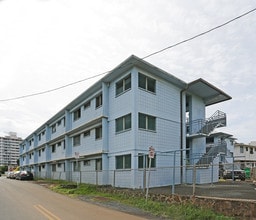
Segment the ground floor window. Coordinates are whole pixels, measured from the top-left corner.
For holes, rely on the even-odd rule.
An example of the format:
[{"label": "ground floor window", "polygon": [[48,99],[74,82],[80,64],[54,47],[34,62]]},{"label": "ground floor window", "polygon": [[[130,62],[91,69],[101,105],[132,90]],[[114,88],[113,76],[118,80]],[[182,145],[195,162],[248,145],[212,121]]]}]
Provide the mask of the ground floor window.
[{"label": "ground floor window", "polygon": [[[144,154],[139,154],[138,157],[138,168],[140,169],[145,168],[149,168],[149,163],[150,157],[149,159],[148,155]],[[151,159],[151,168],[155,168],[156,166],[156,155],[155,157]]]},{"label": "ground floor window", "polygon": [[100,158],[101,159],[96,159],[96,168],[95,166],[96,171],[101,171],[102,169],[102,159]]},{"label": "ground floor window", "polygon": [[131,169],[131,154],[126,155],[116,156],[116,169]]},{"label": "ground floor window", "polygon": [[56,164],[52,164],[52,172],[56,172]]},{"label": "ground floor window", "polygon": [[73,164],[73,171],[77,172],[80,171],[80,162],[78,161],[74,161]]}]

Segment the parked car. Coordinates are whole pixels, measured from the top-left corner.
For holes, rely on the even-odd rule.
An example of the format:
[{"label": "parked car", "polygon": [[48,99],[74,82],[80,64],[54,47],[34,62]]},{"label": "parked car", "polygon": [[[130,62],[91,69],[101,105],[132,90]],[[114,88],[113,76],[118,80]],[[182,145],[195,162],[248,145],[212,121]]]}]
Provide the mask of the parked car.
[{"label": "parked car", "polygon": [[11,172],[9,178],[12,179],[16,179],[16,176],[21,172],[19,171],[14,171],[16,172]]},{"label": "parked car", "polygon": [[33,180],[34,179],[33,174],[29,171],[20,171],[16,176],[15,178],[18,180]]},{"label": "parked car", "polygon": [[6,178],[10,178],[10,176],[11,176],[13,172],[10,171],[6,173]]},{"label": "parked car", "polygon": [[235,163],[233,167],[233,164],[223,164],[221,170],[220,169],[221,175],[219,175],[223,177],[223,179],[232,179],[233,177],[233,171],[234,173],[234,180],[239,179],[243,181],[244,181],[246,177],[245,172],[244,170],[240,169],[241,168],[237,165]]}]

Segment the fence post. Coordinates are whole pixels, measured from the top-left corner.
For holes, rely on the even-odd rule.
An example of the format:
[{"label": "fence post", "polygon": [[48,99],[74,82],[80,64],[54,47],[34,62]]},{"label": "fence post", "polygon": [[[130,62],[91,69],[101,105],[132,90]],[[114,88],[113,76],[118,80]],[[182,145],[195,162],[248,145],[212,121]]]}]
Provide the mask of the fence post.
[{"label": "fence post", "polygon": [[98,185],[98,172],[100,171],[96,170],[96,185]]},{"label": "fence post", "polygon": [[113,173],[113,185],[115,188],[115,184],[116,180],[115,182],[116,176],[116,170],[114,170]]},{"label": "fence post", "polygon": [[150,174],[151,164],[151,160],[152,160],[150,156],[149,160],[149,164],[148,177],[147,185],[146,196],[146,202],[148,198],[149,189],[150,179]]},{"label": "fence post", "polygon": [[213,167],[214,169],[213,164],[213,156],[212,158],[211,171],[211,186],[213,186]]},{"label": "fence post", "polygon": [[195,190],[196,176],[196,164],[193,164],[193,196],[195,196]]},{"label": "fence post", "polygon": [[174,158],[173,162],[174,160],[173,165],[173,174],[172,189],[172,195],[174,195],[175,191],[175,172],[176,166],[175,168],[176,162],[176,151],[174,151]]},{"label": "fence post", "polygon": [[146,166],[143,171],[143,192],[145,192],[146,186]]}]

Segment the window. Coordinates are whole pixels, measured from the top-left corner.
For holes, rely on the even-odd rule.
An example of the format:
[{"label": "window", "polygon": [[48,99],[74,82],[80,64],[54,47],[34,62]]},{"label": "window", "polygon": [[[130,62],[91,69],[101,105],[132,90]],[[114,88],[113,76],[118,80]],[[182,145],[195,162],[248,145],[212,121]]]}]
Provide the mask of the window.
[{"label": "window", "polygon": [[37,152],[39,153],[39,157],[41,157],[41,149]]},{"label": "window", "polygon": [[83,165],[86,166],[90,166],[90,160],[85,160],[84,162],[83,160]]},{"label": "window", "polygon": [[243,146],[240,146],[240,153],[244,153],[244,149]]},{"label": "window", "polygon": [[139,74],[139,87],[148,91],[155,93],[156,81],[155,79],[151,78],[140,73]]},{"label": "window", "polygon": [[116,156],[116,169],[130,169],[131,167],[131,154],[127,154],[129,155]]},{"label": "window", "polygon": [[100,94],[100,95],[96,97],[96,108],[100,107],[100,105],[101,107],[103,102],[102,98],[102,94]]},{"label": "window", "polygon": [[102,169],[102,159],[96,159],[96,165],[95,169],[98,171],[101,171]]},{"label": "window", "polygon": [[140,113],[139,114],[139,128],[152,131],[156,131],[156,119],[155,117]]},{"label": "window", "polygon": [[84,109],[86,109],[90,107],[91,103],[90,101],[86,102],[84,105]]},{"label": "window", "polygon": [[56,152],[56,145],[52,145],[52,153]]},{"label": "window", "polygon": [[[141,156],[139,153],[138,160],[138,167],[139,169],[144,168],[149,168],[149,163],[150,157],[149,159],[148,155],[141,154]],[[156,155],[155,157],[151,159],[151,168],[155,168],[156,166]]]},{"label": "window", "polygon": [[80,144],[80,135],[77,135],[73,137],[73,146],[79,146]]},{"label": "window", "polygon": [[61,168],[62,164],[60,163],[58,163],[57,167],[58,165],[58,168]]},{"label": "window", "polygon": [[57,123],[57,126],[60,126],[61,125],[61,121],[60,119]]},{"label": "window", "polygon": [[117,119],[116,120],[116,132],[120,132],[126,130],[131,129],[131,114],[128,114],[128,115],[121,117]]},{"label": "window", "polygon": [[246,147],[246,151],[248,151],[248,147]]},{"label": "window", "polygon": [[73,119],[74,121],[78,120],[81,116],[81,109],[80,108],[78,109],[75,111],[74,111],[73,115]]},{"label": "window", "polygon": [[33,139],[29,140],[29,145],[30,147],[33,143]]},{"label": "window", "polygon": [[250,147],[250,154],[253,154],[253,149],[254,148]]},{"label": "window", "polygon": [[57,145],[59,148],[61,146],[61,142],[58,142]]},{"label": "window", "polygon": [[125,78],[116,83],[116,96],[126,91],[131,88],[131,75],[130,75]]},{"label": "window", "polygon": [[102,137],[102,126],[95,129],[95,139],[101,139]]},{"label": "window", "polygon": [[74,161],[73,164],[73,171],[77,171],[76,172],[80,171],[80,162],[78,161]]},{"label": "window", "polygon": [[52,133],[55,133],[56,131],[56,124],[55,124],[53,125],[52,125],[51,129],[52,127]]},{"label": "window", "polygon": [[52,164],[52,172],[56,172],[56,164]]},{"label": "window", "polygon": [[83,135],[85,136],[83,137],[87,137],[90,136],[90,130],[86,131],[85,131]]}]

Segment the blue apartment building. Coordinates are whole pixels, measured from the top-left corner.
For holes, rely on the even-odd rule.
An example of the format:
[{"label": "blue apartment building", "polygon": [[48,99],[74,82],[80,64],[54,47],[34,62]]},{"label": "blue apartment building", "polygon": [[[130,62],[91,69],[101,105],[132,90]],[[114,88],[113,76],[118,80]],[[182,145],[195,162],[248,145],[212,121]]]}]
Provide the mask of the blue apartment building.
[{"label": "blue apartment building", "polygon": [[[62,109],[28,136],[20,145],[20,166],[22,170],[30,170],[38,177],[68,180],[94,184],[133,188],[145,188],[148,172],[149,160],[148,156],[150,145],[155,149],[155,156],[151,160],[150,187],[162,186],[174,184],[188,183],[192,181],[192,171],[188,165],[201,163],[207,155],[206,148],[206,137],[217,127],[226,126],[226,114],[218,110],[212,117],[205,119],[205,113],[206,107],[231,99],[226,93],[201,78],[189,83],[187,83],[141,59],[132,55]],[[213,180],[218,181],[218,168],[212,172],[209,167],[217,155],[211,155],[211,160],[197,172],[197,183],[205,183],[210,182],[209,173],[214,173]]]}]

